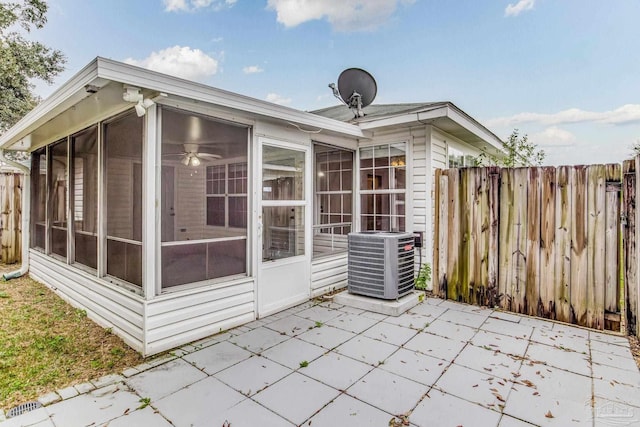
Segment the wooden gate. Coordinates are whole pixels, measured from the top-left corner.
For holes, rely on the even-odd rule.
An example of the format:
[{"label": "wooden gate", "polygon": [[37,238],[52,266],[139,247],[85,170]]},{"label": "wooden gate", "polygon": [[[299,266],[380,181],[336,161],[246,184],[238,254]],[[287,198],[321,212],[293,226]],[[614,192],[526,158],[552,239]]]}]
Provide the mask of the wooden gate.
[{"label": "wooden gate", "polygon": [[510,311],[557,320],[597,329],[620,330],[622,317],[621,242],[621,212],[629,218],[630,213],[621,209],[622,167],[618,164],[605,165],[516,168],[500,168],[496,167],[437,170],[435,178],[434,291],[442,297],[478,305],[497,306]]},{"label": "wooden gate", "polygon": [[24,181],[24,177],[21,173],[3,172],[0,176],[0,261],[6,264],[16,263],[21,261],[21,231],[21,204],[22,186]]}]

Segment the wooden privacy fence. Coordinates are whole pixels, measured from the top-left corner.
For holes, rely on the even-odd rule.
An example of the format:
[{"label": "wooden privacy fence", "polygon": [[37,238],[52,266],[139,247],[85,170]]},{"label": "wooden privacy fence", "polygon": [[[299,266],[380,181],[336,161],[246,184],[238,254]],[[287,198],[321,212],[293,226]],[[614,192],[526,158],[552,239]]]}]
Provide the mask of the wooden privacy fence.
[{"label": "wooden privacy fence", "polygon": [[[435,178],[434,291],[442,297],[478,305],[497,306],[510,311],[572,323],[592,328],[620,330],[625,292],[621,292],[622,260],[635,265],[635,239],[626,235],[624,256],[621,256],[621,218],[627,218],[624,233],[635,232],[635,209],[635,198],[630,200],[631,194],[635,195],[635,162],[624,165],[624,186],[622,169],[619,164],[583,166],[508,168],[490,167],[436,170]],[[637,309],[629,304],[626,325],[634,334]],[[627,281],[637,287],[635,276]],[[621,205],[622,192],[626,198]],[[629,300],[637,297],[627,294]],[[627,271],[626,276],[636,273]]]},{"label": "wooden privacy fence", "polygon": [[21,217],[21,199],[24,177],[21,173],[2,172],[0,178],[0,261],[7,264],[15,263],[21,261]]}]

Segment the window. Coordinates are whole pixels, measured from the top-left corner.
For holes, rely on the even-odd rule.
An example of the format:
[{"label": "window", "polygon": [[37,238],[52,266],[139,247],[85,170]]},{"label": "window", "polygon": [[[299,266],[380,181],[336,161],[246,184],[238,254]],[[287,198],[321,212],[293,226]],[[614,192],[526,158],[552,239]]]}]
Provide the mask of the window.
[{"label": "window", "polygon": [[[233,163],[224,165],[207,166],[207,225],[236,228],[247,228],[247,163]],[[234,212],[234,215],[228,215],[229,212]]]},{"label": "window", "polygon": [[360,149],[360,174],[361,230],[400,231],[405,231],[406,166],[406,143],[382,145]]},{"label": "window", "polygon": [[263,261],[271,261],[305,254],[305,232],[304,228],[305,208],[305,187],[304,183],[305,169],[305,152],[297,150],[272,146],[264,145],[262,152],[262,185]]},{"label": "window", "polygon": [[132,112],[109,122],[103,125],[105,160],[107,242],[107,274],[138,286],[142,285],[142,165],[143,119],[138,117]]},{"label": "window", "polygon": [[71,192],[73,199],[73,225],[75,245],[74,262],[84,265],[93,269],[97,269],[97,207],[98,185],[98,151],[97,128],[95,126],[71,137],[72,165],[72,188]]},{"label": "window", "polygon": [[471,167],[476,165],[476,161],[474,156],[467,154],[465,155],[462,151],[452,147],[448,146],[447,150],[448,154],[448,167],[452,168]]},{"label": "window", "polygon": [[346,251],[347,247],[346,235],[352,230],[353,152],[336,148],[317,145],[314,147],[315,153],[315,215],[314,220],[313,251],[313,257]]},{"label": "window", "polygon": [[51,220],[50,225],[51,253],[63,258],[67,258],[67,206],[69,193],[68,192],[68,172],[67,168],[68,162],[68,149],[67,138],[52,145],[49,150],[49,162],[51,173],[49,179],[48,209]]},{"label": "window", "polygon": [[167,289],[175,286],[240,275],[247,275],[247,250],[248,128],[179,110],[164,107],[160,110],[161,122],[161,152],[162,156],[161,189],[161,246],[162,288]]}]

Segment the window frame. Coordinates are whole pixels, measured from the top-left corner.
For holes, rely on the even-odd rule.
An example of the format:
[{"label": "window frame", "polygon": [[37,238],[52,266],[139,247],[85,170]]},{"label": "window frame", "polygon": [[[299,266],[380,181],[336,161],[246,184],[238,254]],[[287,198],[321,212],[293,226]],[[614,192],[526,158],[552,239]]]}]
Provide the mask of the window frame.
[{"label": "window frame", "polygon": [[[370,145],[359,147],[358,152],[358,230],[363,231],[408,231],[410,227],[408,214],[409,210],[408,192],[411,186],[410,175],[410,154],[409,156],[410,145],[407,140],[384,143],[375,143]],[[375,205],[373,214],[364,214],[362,204],[363,196],[373,195],[375,201],[375,196],[389,196],[391,202],[393,194],[403,196],[403,200],[395,203],[401,203],[404,207],[404,213],[400,215],[392,213],[391,203],[389,204],[389,214],[379,214],[375,213]],[[388,188],[376,188],[370,189],[365,187],[362,180],[363,171],[371,171],[375,180],[375,171],[380,169],[385,169],[389,171],[388,176],[389,181]],[[381,147],[387,147],[389,153],[388,157],[389,163],[382,167],[376,167],[373,160],[371,167],[362,168],[362,152],[365,150],[373,150],[373,155],[372,159],[376,159],[375,154],[376,148],[381,149]],[[377,217],[384,218],[389,218],[389,230],[381,229],[370,229],[362,226],[365,219],[372,218],[375,224]],[[402,145],[404,149],[404,160],[402,164],[393,165],[391,160],[392,156],[391,149],[394,145],[397,146]],[[404,188],[397,188],[390,172],[394,169],[399,170],[404,169]],[[394,221],[401,222],[401,218],[404,223],[404,227],[391,227]]]},{"label": "window frame", "polygon": [[[314,142],[312,154],[313,164],[313,198],[314,202],[312,232],[312,259],[345,253],[347,250],[344,229],[348,229],[347,233],[354,230],[354,222],[356,215],[355,205],[356,181],[356,154],[355,150]],[[323,154],[329,155],[334,152],[340,152],[340,169],[331,171],[327,168],[326,172],[339,172],[340,180],[340,190],[331,190],[329,177],[327,174],[327,190],[318,190],[319,174],[324,172],[319,168],[318,155]],[[326,214],[320,211],[322,205],[321,200],[322,196],[328,196],[329,202],[334,195],[340,195],[340,213],[331,211]],[[316,238],[321,235],[330,235],[331,251],[321,252],[316,250]],[[345,191],[344,172],[351,171],[350,189]],[[339,215],[342,220],[346,215],[350,216],[351,221],[342,221],[335,223],[330,220],[333,215]],[[343,168],[345,154],[349,154],[351,158],[350,170]],[[351,200],[349,213],[345,213],[345,207],[344,196],[350,196]],[[329,222],[323,223],[323,217],[327,217]],[[334,233],[336,227],[343,232]],[[327,158],[326,165],[331,163]],[[339,240],[334,239],[337,234]],[[339,244],[344,242],[344,247]]]}]

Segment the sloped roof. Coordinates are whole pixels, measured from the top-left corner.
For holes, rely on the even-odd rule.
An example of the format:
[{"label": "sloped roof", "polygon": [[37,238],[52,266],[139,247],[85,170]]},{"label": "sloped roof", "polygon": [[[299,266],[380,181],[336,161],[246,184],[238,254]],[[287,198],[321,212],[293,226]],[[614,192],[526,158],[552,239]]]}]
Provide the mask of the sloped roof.
[{"label": "sloped roof", "polygon": [[446,104],[446,102],[425,102],[421,103],[380,104],[373,104],[368,106],[363,109],[365,116],[361,118],[355,118],[353,112],[345,105],[338,105],[309,112],[322,116],[346,122],[353,122],[364,121],[379,118],[410,113]]},{"label": "sloped roof", "polygon": [[498,150],[502,149],[502,142],[493,132],[449,101],[441,101],[439,102],[405,103],[391,104],[373,104],[363,108],[364,117],[355,118],[353,112],[345,105],[338,105],[309,112],[320,116],[356,125],[365,130],[373,130],[392,127],[406,127],[415,123],[430,124],[480,149],[485,149],[488,144]]}]

